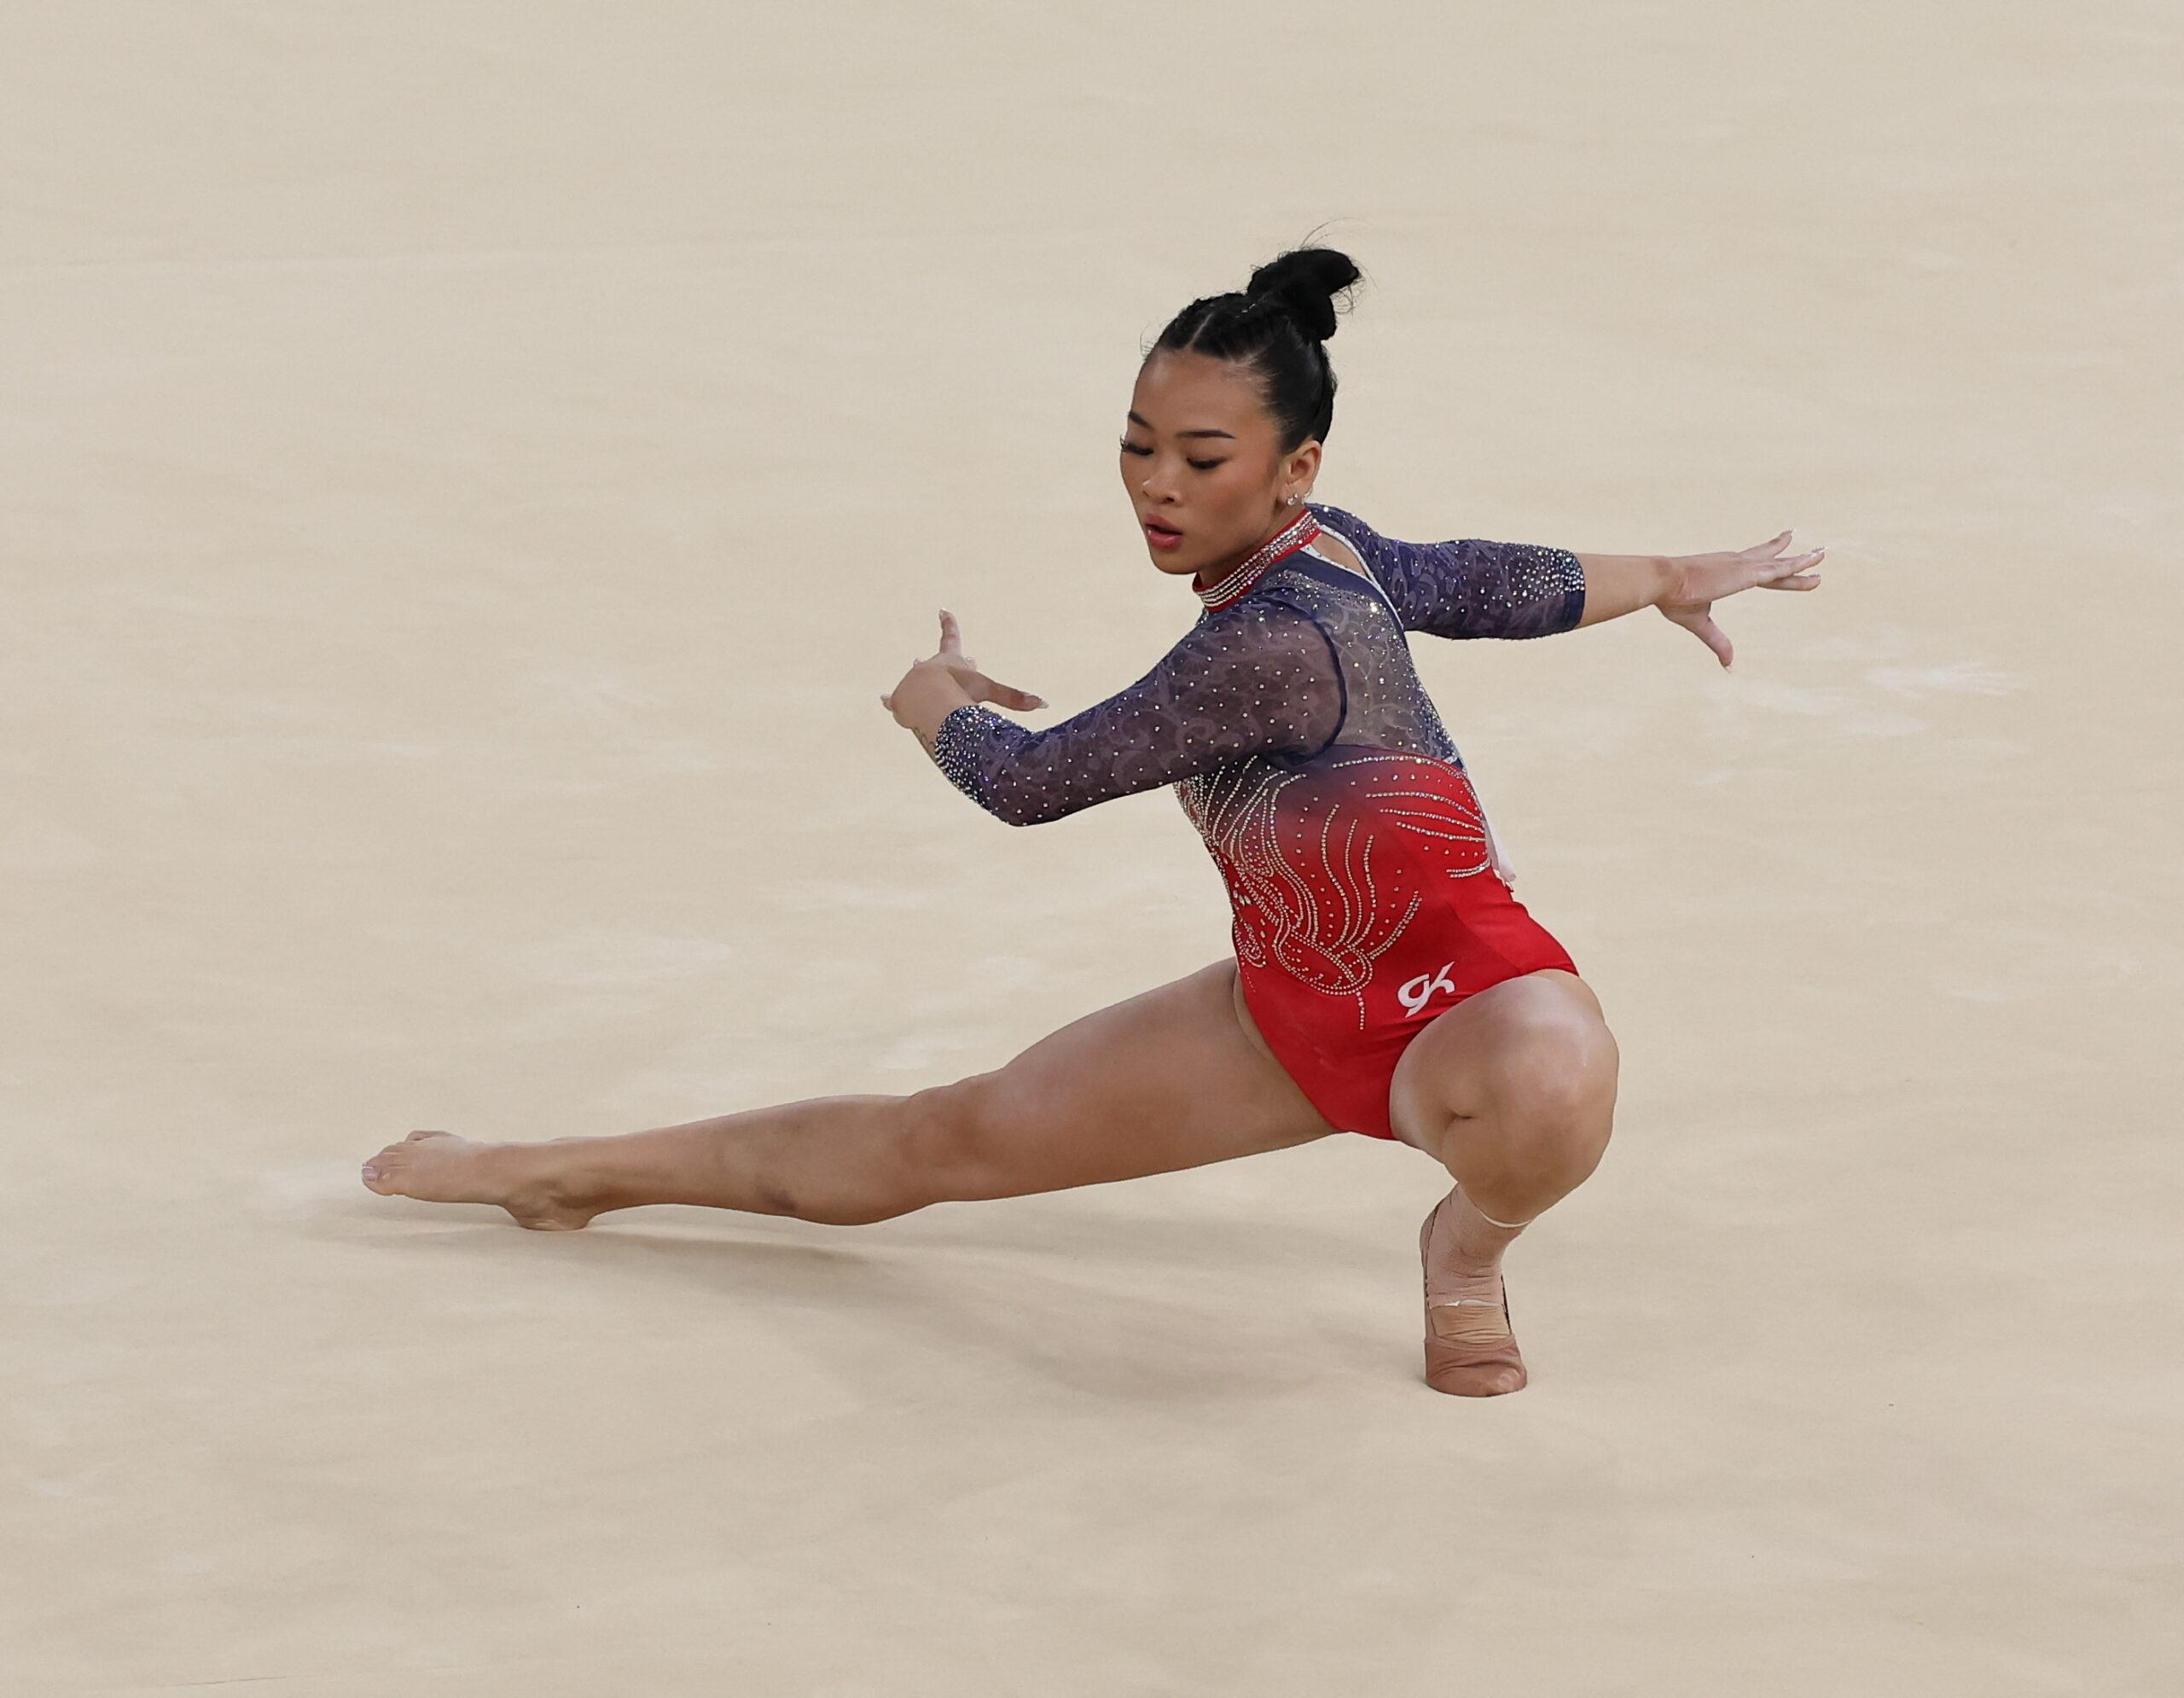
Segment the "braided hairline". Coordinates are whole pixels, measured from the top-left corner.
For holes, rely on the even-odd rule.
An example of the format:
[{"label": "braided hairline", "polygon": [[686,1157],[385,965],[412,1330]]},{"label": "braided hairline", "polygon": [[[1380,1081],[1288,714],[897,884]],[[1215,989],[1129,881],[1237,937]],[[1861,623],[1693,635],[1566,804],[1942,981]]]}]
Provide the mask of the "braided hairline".
[{"label": "braided hairline", "polygon": [[1231,291],[1193,300],[1176,317],[1176,323],[1188,324],[1181,341],[1165,345],[1178,350],[1198,350],[1204,340],[1222,342],[1258,328],[1255,321],[1267,322],[1268,340],[1251,340],[1240,347],[1218,352],[1218,358],[1250,361],[1280,334],[1277,326],[1286,323],[1313,360],[1317,376],[1317,397],[1304,417],[1304,440],[1323,434],[1329,422],[1333,388],[1332,363],[1324,341],[1302,322],[1287,291],[1264,290],[1255,294],[1246,291]]}]

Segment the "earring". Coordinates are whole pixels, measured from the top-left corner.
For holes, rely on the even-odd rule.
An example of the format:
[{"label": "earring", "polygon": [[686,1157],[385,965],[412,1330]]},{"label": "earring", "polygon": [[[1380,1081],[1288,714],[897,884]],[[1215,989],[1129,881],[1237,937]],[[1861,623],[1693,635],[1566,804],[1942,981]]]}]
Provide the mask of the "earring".
[{"label": "earring", "polygon": [[1287,497],[1286,504],[1292,507],[1298,503],[1299,497],[1295,493],[1292,493]]}]

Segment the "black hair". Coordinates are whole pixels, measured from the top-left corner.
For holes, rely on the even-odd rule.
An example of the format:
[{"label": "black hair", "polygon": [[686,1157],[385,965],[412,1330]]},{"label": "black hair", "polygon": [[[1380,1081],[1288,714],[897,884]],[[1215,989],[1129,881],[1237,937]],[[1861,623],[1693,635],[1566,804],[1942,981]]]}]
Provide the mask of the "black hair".
[{"label": "black hair", "polygon": [[1194,351],[1249,365],[1260,381],[1263,403],[1277,426],[1285,454],[1312,439],[1324,439],[1330,426],[1336,381],[1324,346],[1337,324],[1334,299],[1359,282],[1362,274],[1346,254],[1327,247],[1304,247],[1282,253],[1253,271],[1246,289],[1194,299],[1170,321],[1149,351]]}]

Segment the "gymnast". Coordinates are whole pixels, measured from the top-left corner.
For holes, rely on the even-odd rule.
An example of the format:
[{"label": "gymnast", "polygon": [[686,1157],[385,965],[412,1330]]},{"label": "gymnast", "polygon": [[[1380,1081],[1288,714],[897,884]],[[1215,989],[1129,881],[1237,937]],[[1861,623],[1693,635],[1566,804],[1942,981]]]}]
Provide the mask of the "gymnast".
[{"label": "gymnast", "polygon": [[1414,1146],[1455,1182],[1420,1224],[1426,1383],[1458,1396],[1502,1395],[1525,1385],[1501,1270],[1507,1245],[1594,1171],[1610,1137],[1619,1055],[1598,1001],[1565,949],[1522,905],[1466,768],[1414,669],[1406,635],[1535,639],[1653,607],[1731,663],[1711,604],[1744,589],[1812,590],[1824,549],[1788,553],[1789,531],[1748,550],[1677,556],[1597,555],[1473,539],[1426,544],[1392,540],[1348,511],[1311,500],[1336,391],[1325,345],[1360,271],[1342,253],[1307,246],[1260,266],[1245,289],[1194,299],[1169,323],[1140,364],[1119,448],[1122,478],[1155,569],[1188,579],[1199,606],[1193,626],[1136,683],[1056,725],[1034,731],[996,710],[1043,708],[1043,700],[981,672],[944,608],[938,647],[879,699],[958,789],[1009,825],[1045,823],[1112,798],[1170,785],[1223,879],[1232,910],[1233,957],[1072,1021],[996,1069],[905,1095],[828,1096],[623,1135],[492,1144],[420,1131],[366,1162],[363,1182],[378,1194],[500,1206],[526,1228],[572,1230],[607,1211],[675,1202],[852,1225],[892,1218],[936,1203],[1025,1195],[1188,1168],[1346,1132]]}]

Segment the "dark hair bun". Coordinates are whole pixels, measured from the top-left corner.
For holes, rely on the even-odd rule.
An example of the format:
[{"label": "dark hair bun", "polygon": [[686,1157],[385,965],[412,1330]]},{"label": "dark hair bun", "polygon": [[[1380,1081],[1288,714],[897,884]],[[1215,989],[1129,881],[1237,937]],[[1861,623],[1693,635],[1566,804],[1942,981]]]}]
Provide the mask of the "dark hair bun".
[{"label": "dark hair bun", "polygon": [[1335,333],[1337,323],[1334,299],[1359,281],[1362,274],[1346,254],[1327,247],[1303,247],[1282,254],[1253,271],[1246,291],[1247,299],[1271,298],[1292,317],[1301,329],[1316,340],[1325,341]]},{"label": "dark hair bun", "polygon": [[1280,255],[1252,273],[1246,289],[1194,299],[1170,321],[1146,356],[1165,350],[1192,352],[1246,366],[1258,382],[1265,410],[1275,423],[1281,451],[1287,454],[1309,439],[1324,439],[1331,424],[1336,380],[1325,344],[1336,329],[1336,298],[1362,280],[1361,271],[1345,253],[1309,244]]}]

